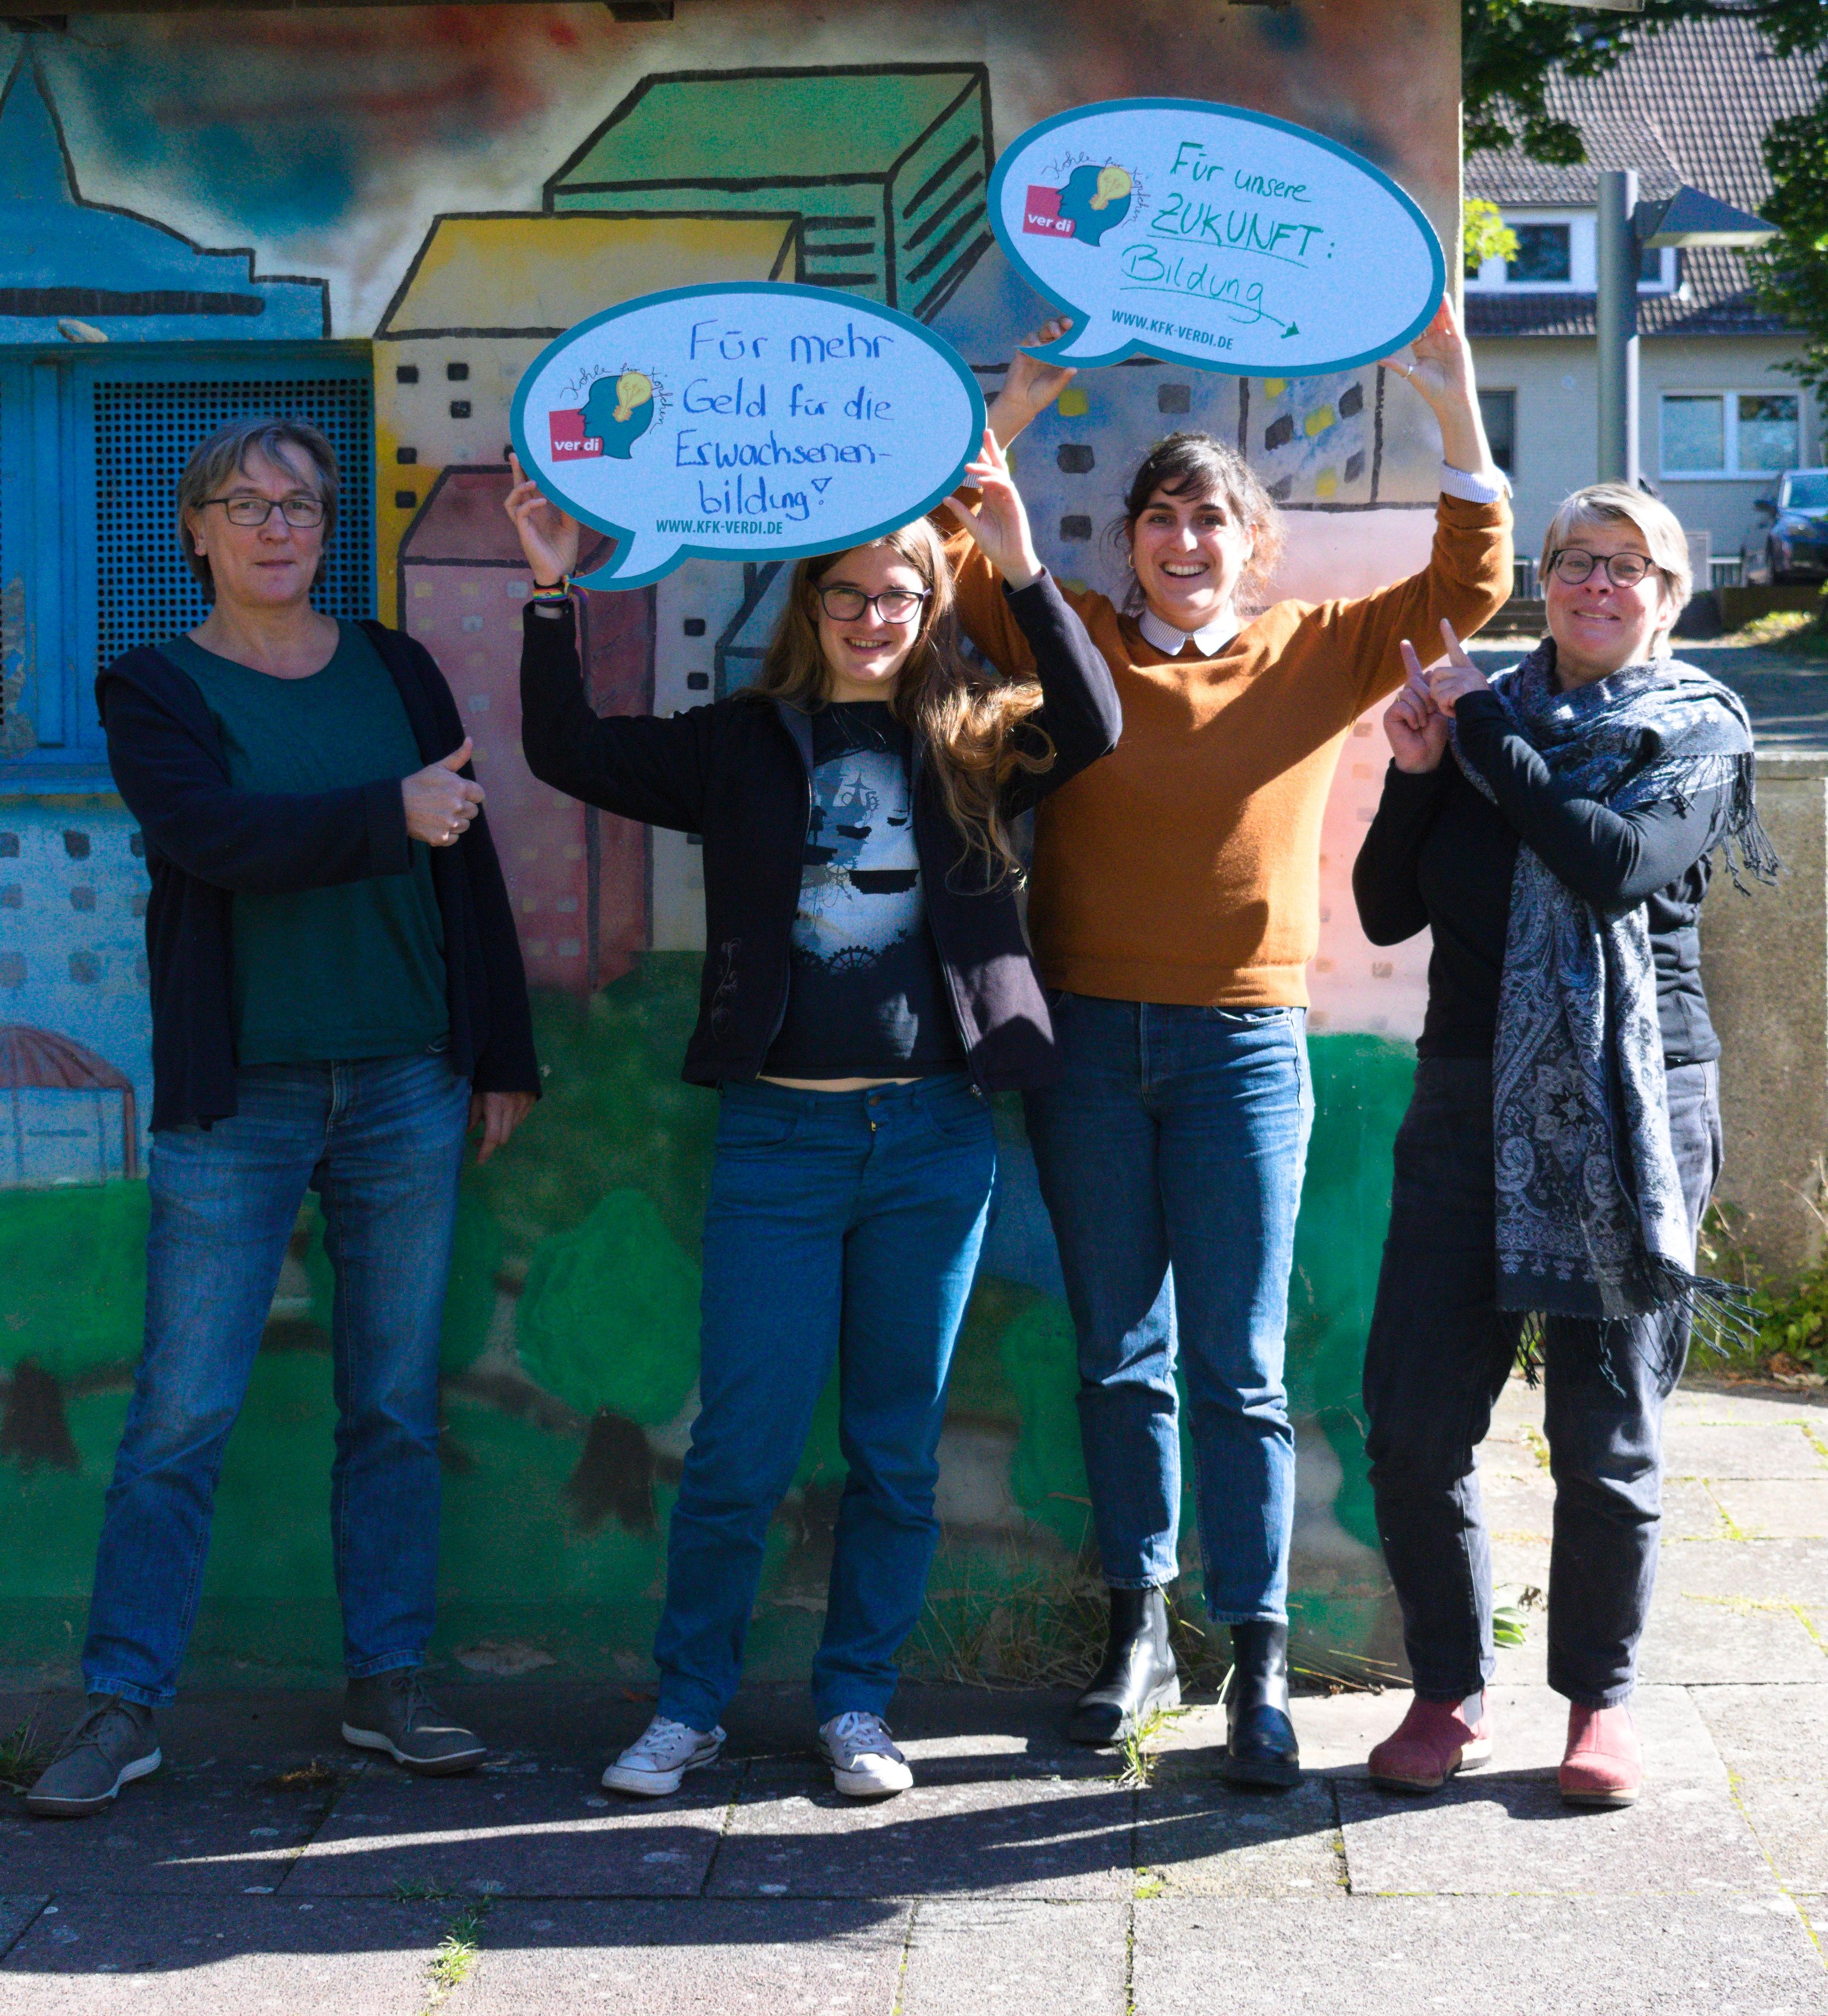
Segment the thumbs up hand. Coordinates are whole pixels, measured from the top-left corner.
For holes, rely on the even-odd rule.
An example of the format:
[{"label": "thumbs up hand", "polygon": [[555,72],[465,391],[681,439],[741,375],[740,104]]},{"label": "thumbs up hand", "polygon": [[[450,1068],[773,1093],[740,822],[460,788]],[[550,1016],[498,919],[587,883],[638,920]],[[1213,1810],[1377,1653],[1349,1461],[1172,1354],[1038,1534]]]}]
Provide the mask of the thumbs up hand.
[{"label": "thumbs up hand", "polygon": [[440,761],[401,780],[406,826],[410,837],[430,846],[453,845],[470,824],[485,800],[481,786],[457,774],[471,758],[473,740],[467,736],[460,747]]}]

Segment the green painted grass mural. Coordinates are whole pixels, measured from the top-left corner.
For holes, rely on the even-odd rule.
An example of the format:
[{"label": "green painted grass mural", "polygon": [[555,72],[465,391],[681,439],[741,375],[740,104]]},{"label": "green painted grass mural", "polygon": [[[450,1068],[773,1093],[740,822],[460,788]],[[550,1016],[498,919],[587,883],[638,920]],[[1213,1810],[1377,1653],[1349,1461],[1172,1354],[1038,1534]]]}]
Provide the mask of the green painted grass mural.
[{"label": "green painted grass mural", "polygon": [[[464,1178],[457,1262],[444,1334],[445,1513],[440,1651],[490,1671],[504,1657],[640,1679],[662,1589],[665,1524],[695,1400],[700,1224],[715,1121],[715,1097],[680,1082],[676,1068],[696,1007],[697,956],[657,954],[586,1003],[554,994],[537,1000],[548,1096],[507,1150]],[[81,1633],[95,1532],[139,1345],[146,1201],[142,1182],[0,1193],[0,1352],[11,1377],[0,1465],[0,1525],[24,1541],[0,1553],[0,1629],[16,1677],[68,1674]],[[1409,1048],[1373,1036],[1319,1035],[1312,1040],[1317,1102],[1291,1295],[1290,1388],[1301,1426],[1306,1527],[1297,1528],[1295,1604],[1311,1651],[1344,1662],[1389,1657],[1389,1607],[1376,1550],[1358,1420],[1358,1376],[1388,1202],[1390,1147],[1413,1070]],[[938,1574],[949,1643],[984,1640],[986,1618],[1063,1617],[1082,1597],[1089,1513],[1078,1438],[1074,1338],[1063,1304],[1034,1282],[982,1273],[959,1346],[942,1457],[948,1536]],[[326,1517],[333,1417],[328,1358],[331,1283],[315,1209],[303,1215],[242,1419],[229,1442],[190,1679],[323,1680],[340,1658]],[[833,1382],[822,1402],[793,1496],[775,1526],[750,1670],[779,1677],[801,1672],[821,1622],[831,1521],[843,1482]],[[1197,1553],[1187,1503],[1185,1601],[1197,1596]],[[1014,1111],[1000,1115],[1006,1147],[1022,1153]],[[1003,1670],[1040,1669],[1003,1643]]]}]

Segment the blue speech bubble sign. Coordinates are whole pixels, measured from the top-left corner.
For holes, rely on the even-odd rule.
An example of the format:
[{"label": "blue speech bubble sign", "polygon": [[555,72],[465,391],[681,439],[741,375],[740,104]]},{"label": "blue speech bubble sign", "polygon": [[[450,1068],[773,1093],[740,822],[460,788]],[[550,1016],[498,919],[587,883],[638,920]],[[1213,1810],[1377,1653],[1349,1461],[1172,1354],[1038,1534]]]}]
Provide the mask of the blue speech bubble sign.
[{"label": "blue speech bubble sign", "polygon": [[1110,101],[1060,113],[1027,130],[1001,156],[990,185],[990,221],[1005,253],[1042,295],[1075,319],[1069,336],[1032,354],[1082,366],[1112,364],[1139,354],[1236,376],[1309,376],[1353,367],[1391,354],[1425,329],[1440,306],[1447,278],[1442,248],[1428,219],[1405,191],[1369,161],[1322,136],[1268,115],[1204,101],[1150,97]]},{"label": "blue speech bubble sign", "polygon": [[580,581],[588,587],[626,589],[655,581],[690,556],[731,560],[793,558],[859,545],[923,516],[954,488],[983,439],[985,403],[967,365],[943,340],[904,313],[825,289],[782,283],[702,285],[646,295],[585,320],[546,347],[524,373],[513,401],[510,431],[523,467],[548,497],[617,543],[610,560]]}]

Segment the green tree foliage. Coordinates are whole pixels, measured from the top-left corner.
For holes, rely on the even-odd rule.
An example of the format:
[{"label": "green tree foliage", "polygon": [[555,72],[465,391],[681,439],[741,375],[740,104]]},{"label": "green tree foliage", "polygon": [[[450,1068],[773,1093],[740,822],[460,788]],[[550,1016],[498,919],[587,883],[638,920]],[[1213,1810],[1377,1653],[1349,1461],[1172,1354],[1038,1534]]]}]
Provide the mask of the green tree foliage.
[{"label": "green tree foliage", "polygon": [[1470,276],[1488,259],[1497,258],[1510,261],[1517,257],[1520,245],[1517,235],[1505,222],[1498,206],[1481,199],[1469,199],[1463,203],[1462,236],[1466,266]]},{"label": "green tree foliage", "polygon": [[516,1312],[517,1342],[523,1362],[536,1381],[582,1413],[605,1407],[646,1427],[664,1424],[680,1412],[697,1373],[700,1284],[698,1269],[675,1242],[651,1199],[642,1190],[621,1187],[608,1193],[579,1226],[545,1240],[534,1256]]}]

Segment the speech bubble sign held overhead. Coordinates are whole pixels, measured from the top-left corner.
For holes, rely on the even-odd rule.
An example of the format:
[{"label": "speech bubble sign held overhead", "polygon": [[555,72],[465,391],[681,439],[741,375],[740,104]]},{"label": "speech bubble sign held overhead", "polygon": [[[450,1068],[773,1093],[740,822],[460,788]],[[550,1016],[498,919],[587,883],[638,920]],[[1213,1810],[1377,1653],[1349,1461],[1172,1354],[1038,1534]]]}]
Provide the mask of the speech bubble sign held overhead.
[{"label": "speech bubble sign held overhead", "polygon": [[1139,354],[1236,376],[1303,376],[1350,368],[1387,355],[1425,329],[1440,305],[1447,276],[1441,245],[1428,220],[1407,193],[1369,162],[1326,138],[1268,115],[1195,99],[1137,99],[1107,102],[1061,113],[1029,129],[1001,156],[989,191],[991,225],[1006,255],[1045,297],[1075,319],[1071,334],[1035,355],[1081,365],[1107,365]]},{"label": "speech bubble sign held overhead", "polygon": [[511,434],[523,467],[549,498],[617,542],[611,560],[581,581],[585,586],[620,589],[653,582],[692,556],[733,560],[790,558],[854,546],[921,517],[953,488],[982,440],[985,404],[967,366],[944,340],[903,313],[823,289],[775,282],[700,286],[646,295],[584,321],[545,348],[523,375],[512,405]]}]

